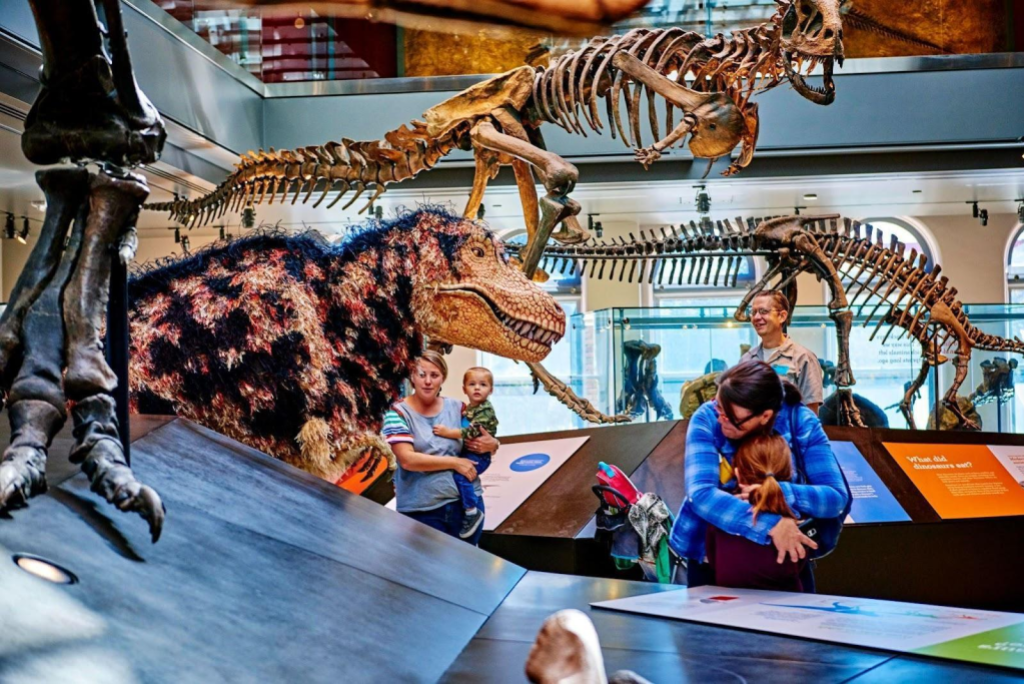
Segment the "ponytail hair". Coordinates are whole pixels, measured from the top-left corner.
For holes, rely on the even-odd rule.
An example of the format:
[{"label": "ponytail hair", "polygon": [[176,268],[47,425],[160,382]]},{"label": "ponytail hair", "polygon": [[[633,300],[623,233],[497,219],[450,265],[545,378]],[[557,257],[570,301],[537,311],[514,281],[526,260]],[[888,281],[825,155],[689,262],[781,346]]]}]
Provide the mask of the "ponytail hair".
[{"label": "ponytail hair", "polygon": [[759,513],[763,511],[795,519],[796,515],[792,512],[787,503],[779,481],[789,481],[792,477],[791,452],[784,438],[776,434],[761,434],[750,436],[741,443],[733,459],[733,465],[744,485],[761,484],[759,488],[753,491],[749,497],[755,521]]},{"label": "ponytail hair", "polygon": [[718,380],[718,395],[721,400],[723,410],[735,420],[734,407],[738,406],[747,409],[754,415],[770,410],[775,414],[765,427],[765,433],[771,433],[774,426],[774,417],[778,415],[783,403],[792,406],[800,404],[803,400],[799,389],[791,383],[783,379],[766,363],[756,360],[749,360],[738,364],[724,371]]}]

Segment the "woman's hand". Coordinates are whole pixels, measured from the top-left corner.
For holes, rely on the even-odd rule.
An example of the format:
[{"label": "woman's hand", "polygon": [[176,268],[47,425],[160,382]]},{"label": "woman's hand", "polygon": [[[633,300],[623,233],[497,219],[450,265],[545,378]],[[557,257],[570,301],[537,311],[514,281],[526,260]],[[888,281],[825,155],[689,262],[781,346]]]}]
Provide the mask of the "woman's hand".
[{"label": "woman's hand", "polygon": [[751,485],[740,485],[739,490],[734,496],[744,501],[748,501],[751,494],[762,486],[761,484],[753,484]]},{"label": "woman's hand", "polygon": [[465,477],[469,481],[471,482],[477,479],[477,471],[474,463],[470,460],[465,458],[457,457],[454,470]]},{"label": "woman's hand", "polygon": [[479,428],[480,434],[475,438],[465,441],[466,448],[475,453],[479,453],[483,454],[490,453],[497,451],[499,444],[498,440],[492,436],[483,428]]},{"label": "woman's hand", "polygon": [[801,532],[796,521],[791,518],[782,518],[772,529],[769,534],[775,547],[778,551],[777,563],[782,564],[788,555],[791,561],[795,562],[806,557],[805,546],[814,549],[818,548],[818,544]]}]

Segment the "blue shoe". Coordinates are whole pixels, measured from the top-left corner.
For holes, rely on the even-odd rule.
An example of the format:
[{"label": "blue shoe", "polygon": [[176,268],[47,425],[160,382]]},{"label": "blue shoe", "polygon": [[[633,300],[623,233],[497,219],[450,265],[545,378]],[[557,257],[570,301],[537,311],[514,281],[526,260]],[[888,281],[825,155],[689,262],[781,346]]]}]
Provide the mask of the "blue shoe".
[{"label": "blue shoe", "polygon": [[482,524],[484,520],[484,513],[480,508],[476,508],[473,513],[466,512],[459,534],[459,538],[464,540],[471,538],[475,534]]}]

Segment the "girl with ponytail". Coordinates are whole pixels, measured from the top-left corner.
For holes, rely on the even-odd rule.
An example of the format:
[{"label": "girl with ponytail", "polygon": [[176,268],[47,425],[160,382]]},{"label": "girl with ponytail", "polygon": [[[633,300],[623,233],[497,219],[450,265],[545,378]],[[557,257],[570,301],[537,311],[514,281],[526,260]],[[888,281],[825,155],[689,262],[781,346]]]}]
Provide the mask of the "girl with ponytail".
[{"label": "girl with ponytail", "polygon": [[[716,399],[701,406],[690,419],[685,446],[685,482],[686,496],[670,536],[670,545],[679,556],[688,559],[688,582],[691,587],[709,583],[717,576],[727,576],[733,560],[719,562],[713,574],[707,562],[711,558],[705,545],[712,527],[724,534],[717,541],[729,536],[761,547],[764,558],[772,557],[776,565],[805,569],[800,583],[804,591],[814,591],[810,564],[804,563],[808,550],[819,546],[798,528],[797,519],[842,519],[851,496],[818,417],[802,404],[800,391],[762,361],[743,361],[720,375]],[[738,482],[735,469],[739,450],[772,452],[772,466],[759,469],[754,467]],[[799,455],[800,469],[789,461],[791,451]]]},{"label": "girl with ponytail", "polygon": [[[775,548],[755,543],[741,536],[730,535],[713,526],[708,526],[706,543],[707,553],[714,584],[726,587],[763,589],[802,592],[804,588],[800,578],[807,560],[777,562]],[[784,438],[777,434],[757,434],[749,437],[741,443],[734,456],[732,464],[737,483],[747,492],[754,522],[761,513],[769,513],[796,520],[796,516],[788,504],[780,482],[790,482],[793,473],[791,452]]]}]

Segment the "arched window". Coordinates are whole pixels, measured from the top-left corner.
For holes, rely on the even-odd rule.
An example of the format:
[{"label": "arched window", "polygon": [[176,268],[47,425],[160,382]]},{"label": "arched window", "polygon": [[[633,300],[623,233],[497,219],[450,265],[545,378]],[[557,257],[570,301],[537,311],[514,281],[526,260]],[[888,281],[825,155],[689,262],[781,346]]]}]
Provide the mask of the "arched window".
[{"label": "arched window", "polygon": [[861,219],[861,223],[872,225],[875,230],[882,232],[884,245],[888,247],[891,236],[895,236],[899,242],[927,256],[929,269],[933,266],[938,255],[933,242],[924,227],[905,217],[870,217]]},{"label": "arched window", "polygon": [[1007,254],[1006,272],[1008,296],[1009,303],[1017,304],[1024,303],[1024,225],[1018,225],[1010,244]]},{"label": "arched window", "polygon": [[[501,434],[507,435],[570,429],[582,427],[581,419],[560,404],[557,399],[542,390],[535,394],[530,372],[526,365],[506,358],[479,351],[479,364],[490,369],[494,377],[494,390],[491,399],[501,422]],[[566,272],[565,274],[551,273],[548,281],[539,285],[554,297],[566,314],[566,331],[564,336],[553,348],[543,363],[546,370],[571,386],[578,394],[582,394],[582,387],[571,378],[573,353],[580,353],[571,346],[571,318],[582,309],[582,282],[579,274]],[[516,231],[502,237],[506,243],[525,245],[526,232]]]}]

